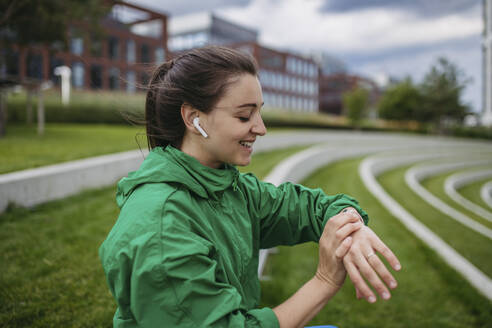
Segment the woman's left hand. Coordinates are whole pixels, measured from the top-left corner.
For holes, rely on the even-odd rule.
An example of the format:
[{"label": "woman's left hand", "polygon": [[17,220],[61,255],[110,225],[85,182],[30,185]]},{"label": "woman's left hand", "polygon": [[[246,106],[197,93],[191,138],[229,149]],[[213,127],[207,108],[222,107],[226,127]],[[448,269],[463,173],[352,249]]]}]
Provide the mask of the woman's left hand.
[{"label": "woman's left hand", "polygon": [[388,262],[394,270],[399,271],[401,268],[400,262],[393,253],[379,238],[369,227],[365,226],[352,234],[353,241],[350,249],[343,259],[344,264],[348,274],[355,287],[357,298],[365,298],[368,302],[373,303],[377,300],[374,293],[368,285],[365,280],[373,287],[382,298],[386,300],[391,297],[388,287],[392,289],[397,288],[397,282],[376,253],[380,253]]}]

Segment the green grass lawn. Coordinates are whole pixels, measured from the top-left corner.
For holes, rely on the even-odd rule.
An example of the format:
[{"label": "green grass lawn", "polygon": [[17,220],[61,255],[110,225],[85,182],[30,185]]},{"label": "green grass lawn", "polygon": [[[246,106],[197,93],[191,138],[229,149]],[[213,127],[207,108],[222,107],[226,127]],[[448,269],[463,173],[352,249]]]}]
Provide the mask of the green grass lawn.
[{"label": "green grass lawn", "polygon": [[[376,199],[366,190],[357,173],[359,159],[355,159],[336,163],[322,169],[311,176],[305,182],[306,186],[323,188],[329,194],[343,192],[355,196],[370,215],[370,226],[395,253],[400,258],[403,269],[394,275],[400,285],[394,292],[391,300],[369,304],[365,301],[356,299],[352,284],[348,281],[342,289],[318,315],[310,324],[330,324],[341,327],[492,327],[492,304],[480,295],[455,272],[446,265],[435,253],[430,250],[384,209]],[[268,272],[272,280],[262,282],[262,290],[263,306],[274,306],[288,297],[314,274],[317,264],[317,245],[310,243],[291,247],[281,247],[279,253],[269,257]],[[420,207],[421,201],[412,196],[410,190],[402,188],[401,175],[404,171],[396,171],[384,175],[381,180],[390,193],[399,199],[405,199],[404,204]],[[490,254],[485,244],[483,249]]]},{"label": "green grass lawn", "polygon": [[447,178],[455,173],[464,172],[461,170],[458,171],[450,172],[443,174],[437,175],[427,179],[425,179],[421,182],[424,187],[447,204],[466,215],[470,218],[475,220],[479,223],[491,229],[492,229],[492,222],[485,219],[457,203],[446,194],[444,190],[444,183]]},{"label": "green grass lawn", "polygon": [[477,181],[464,186],[464,187],[458,189],[457,191],[464,197],[471,201],[487,210],[492,210],[483,200],[480,194],[482,186],[489,181],[490,181],[490,178],[482,180],[478,181]]},{"label": "green grass lawn", "polygon": [[[14,208],[0,216],[0,327],[111,327],[115,304],[107,286],[97,252],[98,248],[115,222],[118,212],[114,199],[115,187],[89,191],[70,198],[41,205],[33,209]],[[279,161],[302,148],[296,147],[255,155],[250,165],[242,170],[255,172],[261,177],[273,168]]]},{"label": "green grass lawn", "polygon": [[136,149],[140,146],[143,150],[147,148],[146,138],[142,127],[138,127],[115,125],[48,124],[44,135],[38,137],[35,126],[30,127],[23,125],[8,125],[6,137],[0,139],[0,174],[19,170],[47,165],[94,156]]}]

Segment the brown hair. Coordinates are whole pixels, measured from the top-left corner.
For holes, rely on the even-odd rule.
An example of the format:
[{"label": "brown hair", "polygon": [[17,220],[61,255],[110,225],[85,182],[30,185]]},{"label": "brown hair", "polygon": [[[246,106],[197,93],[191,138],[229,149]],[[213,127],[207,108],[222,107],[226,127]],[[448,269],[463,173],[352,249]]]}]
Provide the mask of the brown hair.
[{"label": "brown hair", "polygon": [[228,86],[233,82],[233,78],[245,73],[257,75],[257,66],[253,57],[248,54],[229,48],[217,46],[208,46],[208,47],[193,49],[180,55],[175,58],[160,65],[154,72],[148,86],[145,109],[145,118],[147,138],[149,148],[153,148],[158,146],[165,147],[169,144],[176,146],[180,146],[185,130],[185,126],[181,116],[181,105],[186,103],[205,113],[211,110],[224,94]]}]

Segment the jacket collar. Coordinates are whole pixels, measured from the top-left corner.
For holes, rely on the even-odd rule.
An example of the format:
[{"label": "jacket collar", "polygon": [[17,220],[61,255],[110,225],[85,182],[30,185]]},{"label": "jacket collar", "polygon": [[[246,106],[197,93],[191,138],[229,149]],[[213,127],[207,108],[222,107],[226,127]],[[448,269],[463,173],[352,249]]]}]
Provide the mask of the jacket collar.
[{"label": "jacket collar", "polygon": [[181,184],[186,188],[203,198],[207,198],[218,199],[224,190],[232,186],[236,190],[239,172],[235,167],[229,164],[225,164],[223,168],[219,169],[211,168],[203,165],[195,158],[169,145],[164,149],[160,147],[155,147],[151,151],[137,171],[130,173],[128,177],[121,179],[118,184],[117,199],[117,203],[121,207],[134,189],[140,185],[146,183],[160,183],[164,182]]}]

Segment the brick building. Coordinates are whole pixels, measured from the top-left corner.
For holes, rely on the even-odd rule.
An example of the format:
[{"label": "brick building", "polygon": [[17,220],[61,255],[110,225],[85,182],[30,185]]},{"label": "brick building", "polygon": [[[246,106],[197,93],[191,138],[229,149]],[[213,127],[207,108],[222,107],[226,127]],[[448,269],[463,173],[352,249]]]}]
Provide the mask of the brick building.
[{"label": "brick building", "polygon": [[251,54],[257,60],[259,67],[259,76],[262,87],[265,106],[273,108],[304,112],[318,112],[318,67],[313,59],[289,52],[276,50],[260,45],[255,42],[245,42],[247,43],[234,44],[230,46]]},{"label": "brick building", "polygon": [[202,12],[185,15],[170,18],[169,23],[169,36],[168,47],[171,52],[177,52],[202,46],[211,44],[220,45],[226,45],[241,42],[256,42],[258,37],[257,31],[239,25],[228,21],[213,14],[208,12]]},{"label": "brick building", "polygon": [[319,78],[319,111],[325,113],[337,115],[343,115],[343,95],[344,93],[355,89],[359,87],[369,90],[369,100],[370,104],[375,104],[380,95],[379,87],[371,80],[360,76],[343,73],[325,75],[321,74]]},{"label": "brick building", "polygon": [[210,44],[215,44],[229,46],[250,53],[257,61],[259,65],[259,77],[262,85],[265,107],[296,111],[318,112],[318,68],[313,59],[304,57],[290,52],[275,50],[258,44],[257,39],[258,33],[254,30],[235,24],[209,13],[200,13],[170,18],[169,28],[169,47],[170,51],[180,52],[185,50]]},{"label": "brick building", "polygon": [[113,5],[109,14],[101,22],[103,35],[96,37],[84,34],[84,26],[74,23],[67,32],[69,43],[68,51],[58,50],[44,46],[35,46],[22,48],[15,46],[7,53],[7,75],[17,77],[21,82],[27,79],[38,80],[51,80],[57,84],[59,78],[54,75],[54,68],[63,65],[69,66],[72,71],[72,84],[74,88],[83,89],[102,89],[135,91],[136,86],[147,83],[152,64],[163,62],[167,57],[167,15],[121,1],[112,1]]}]

